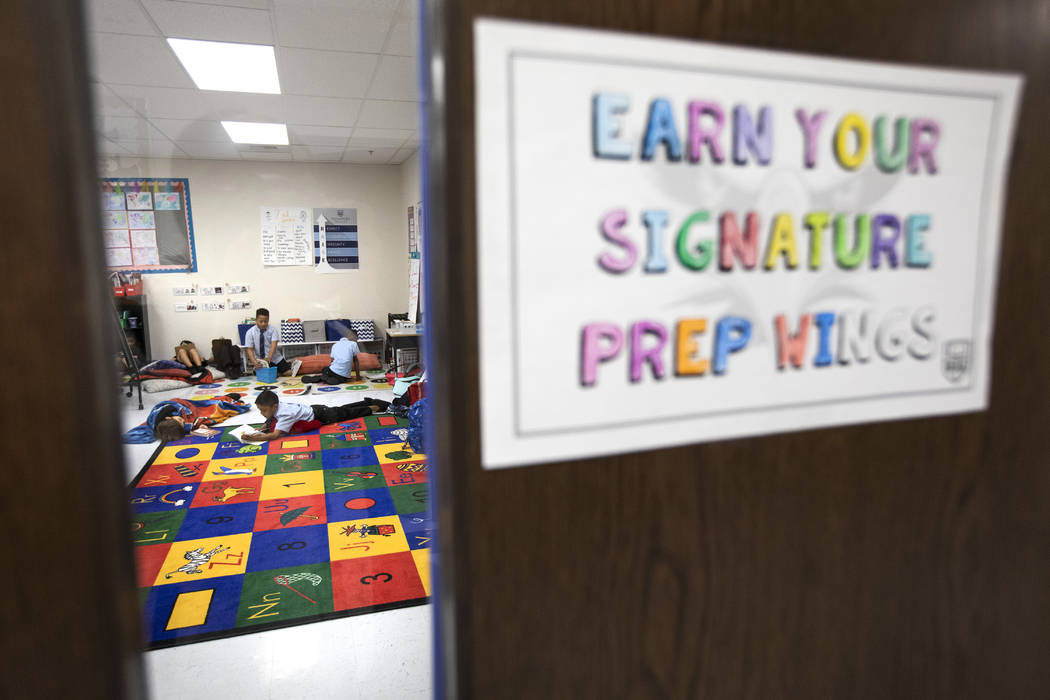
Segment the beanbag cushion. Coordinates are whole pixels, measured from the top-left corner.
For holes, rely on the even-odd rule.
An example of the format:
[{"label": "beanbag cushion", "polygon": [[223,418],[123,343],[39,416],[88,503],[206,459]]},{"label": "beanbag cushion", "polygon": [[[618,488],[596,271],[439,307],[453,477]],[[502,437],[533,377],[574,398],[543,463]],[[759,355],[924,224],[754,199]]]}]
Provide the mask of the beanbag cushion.
[{"label": "beanbag cushion", "polygon": [[189,386],[187,382],[176,379],[149,379],[141,381],[141,386],[143,390],[149,393],[153,393],[181,389],[185,388]]}]

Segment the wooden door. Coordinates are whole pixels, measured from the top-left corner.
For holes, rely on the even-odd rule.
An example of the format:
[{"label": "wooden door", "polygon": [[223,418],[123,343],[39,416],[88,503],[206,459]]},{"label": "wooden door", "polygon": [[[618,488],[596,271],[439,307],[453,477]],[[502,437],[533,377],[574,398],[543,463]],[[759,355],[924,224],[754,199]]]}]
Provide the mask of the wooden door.
[{"label": "wooden door", "polygon": [[98,236],[99,214],[94,182],[96,171],[83,21],[79,3],[56,0],[20,0],[4,3],[0,34],[0,62],[4,93],[0,113],[6,151],[0,162],[0,190],[4,212],[0,274],[4,287],[1,342],[5,381],[0,507],[4,546],[0,607],[0,698],[96,698],[108,700],[144,696],[139,655],[140,637],[122,459],[113,355],[116,327],[110,300],[105,295],[104,262]]},{"label": "wooden door", "polygon": [[[425,18],[430,96],[426,182],[428,225],[427,325],[434,422],[432,453],[439,467],[438,685],[446,697],[509,698],[1050,698],[1050,462],[1044,434],[1050,422],[1046,275],[1047,174],[1050,65],[1047,2],[889,0],[865,4],[818,0],[783,2],[455,0],[428,3]],[[477,312],[472,21],[479,16],[546,22],[826,55],[938,66],[1015,71],[1027,74],[1003,230],[990,409],[984,413],[839,428],[488,472],[480,467]]]}]

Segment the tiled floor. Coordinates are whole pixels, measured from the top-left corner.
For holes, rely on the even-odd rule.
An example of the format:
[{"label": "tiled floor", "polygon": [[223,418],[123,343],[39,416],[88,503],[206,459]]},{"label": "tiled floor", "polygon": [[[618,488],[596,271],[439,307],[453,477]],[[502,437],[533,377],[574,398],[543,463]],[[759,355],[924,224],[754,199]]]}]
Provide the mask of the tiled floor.
[{"label": "tiled floor", "polygon": [[[157,700],[194,698],[198,700],[251,698],[281,700],[303,699],[326,700],[421,699],[431,697],[431,606],[427,605],[357,616],[147,652],[144,660],[151,698]],[[191,398],[193,388],[171,392],[143,394],[144,410],[137,410],[137,397],[123,398],[122,422],[125,430],[142,422],[153,405],[168,398]],[[125,465],[129,483],[150,458],[158,443],[146,445],[124,445]],[[300,403],[330,405],[360,400],[356,392],[296,396]],[[256,409],[229,420],[229,425],[262,421]],[[390,390],[359,392],[365,395],[390,401]]]}]

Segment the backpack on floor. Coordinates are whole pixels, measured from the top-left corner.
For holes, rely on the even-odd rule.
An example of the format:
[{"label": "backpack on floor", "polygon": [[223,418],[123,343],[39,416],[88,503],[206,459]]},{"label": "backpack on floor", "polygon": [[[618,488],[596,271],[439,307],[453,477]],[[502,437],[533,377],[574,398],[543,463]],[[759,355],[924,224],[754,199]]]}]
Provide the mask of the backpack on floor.
[{"label": "backpack on floor", "polygon": [[426,406],[427,402],[426,398],[422,398],[411,405],[408,411],[409,426],[406,443],[411,447],[412,451],[418,454],[425,454],[424,445],[424,429]]},{"label": "backpack on floor", "polygon": [[225,338],[220,338],[211,340],[212,348],[212,364],[226,374],[228,378],[235,379],[242,376],[241,367],[240,349],[232,344],[232,340]]}]

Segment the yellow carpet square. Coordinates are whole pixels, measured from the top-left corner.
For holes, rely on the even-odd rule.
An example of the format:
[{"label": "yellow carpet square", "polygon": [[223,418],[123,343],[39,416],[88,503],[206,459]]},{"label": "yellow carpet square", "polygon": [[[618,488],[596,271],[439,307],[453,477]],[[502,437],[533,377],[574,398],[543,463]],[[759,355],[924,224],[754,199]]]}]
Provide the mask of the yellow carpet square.
[{"label": "yellow carpet square", "polygon": [[[334,561],[367,557],[398,552],[409,551],[409,546],[397,515],[328,523],[328,536],[330,552],[330,559]],[[377,534],[367,532],[373,527],[377,529],[388,529],[391,525],[393,530],[386,534]],[[363,530],[365,535],[361,536]]]},{"label": "yellow carpet square", "polygon": [[323,471],[311,471],[286,474],[277,474],[265,476],[263,480],[259,500],[262,501],[280,498],[287,498],[323,494],[324,490]]},{"label": "yellow carpet square", "polygon": [[413,461],[424,461],[426,458],[424,454],[414,452],[409,448],[399,443],[386,444],[374,445],[375,452],[381,464],[386,464]]},{"label": "yellow carpet square", "polygon": [[201,481],[209,481],[223,479],[230,479],[245,478],[263,475],[265,471],[266,459],[265,455],[257,456],[212,460],[209,465]]},{"label": "yellow carpet square", "polygon": [[235,535],[173,542],[153,586],[205,579],[245,573],[248,561],[248,553],[253,533],[244,533]]},{"label": "yellow carpet square", "polygon": [[162,448],[152,464],[174,464],[196,462],[210,460],[217,447],[217,443],[203,443],[192,445],[169,445]]}]

